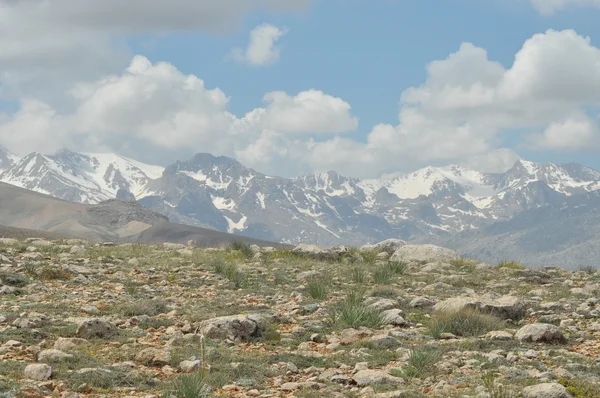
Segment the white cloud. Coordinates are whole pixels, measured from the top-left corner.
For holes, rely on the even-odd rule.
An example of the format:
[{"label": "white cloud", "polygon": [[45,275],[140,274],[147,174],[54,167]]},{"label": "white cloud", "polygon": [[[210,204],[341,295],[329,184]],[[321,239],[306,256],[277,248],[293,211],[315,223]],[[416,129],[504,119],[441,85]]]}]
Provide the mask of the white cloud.
[{"label": "white cloud", "polygon": [[330,96],[319,90],[307,90],[294,97],[289,96],[284,92],[279,91],[266,94],[263,99],[269,103],[264,116],[264,127],[283,133],[341,133],[351,131],[358,127],[358,119],[350,114],[351,106],[345,101],[340,98]]},{"label": "white cloud", "polygon": [[517,161],[522,158],[512,149],[508,148],[499,148],[486,153],[473,156],[467,159],[462,165],[469,168],[482,172],[489,173],[501,173],[506,171],[513,167]]},{"label": "white cloud", "polygon": [[0,0],[0,78],[3,88],[0,94],[5,96],[20,97],[23,93],[38,95],[43,89],[52,90],[55,96],[65,84],[80,80],[94,79],[106,74],[118,72],[132,56],[123,39],[129,35],[162,35],[179,32],[208,32],[217,34],[239,28],[241,17],[250,11],[258,9],[276,12],[303,10],[312,0],[172,0],[167,3],[163,0],[112,0],[92,1],[70,0]]},{"label": "white cloud", "polygon": [[58,110],[38,100],[26,99],[20,111],[14,115],[5,115],[0,122],[0,138],[9,148],[20,152],[39,149],[44,151],[66,145],[78,149],[106,148],[155,161],[189,156],[192,152],[203,151],[238,157],[242,162],[261,171],[282,175],[311,171],[336,170],[349,175],[371,177],[387,172],[406,171],[429,164],[459,163],[490,171],[500,171],[513,164],[517,154],[508,149],[501,149],[507,134],[520,134],[509,141],[523,140],[533,149],[578,151],[599,149],[600,133],[593,114],[600,104],[600,50],[592,46],[589,40],[570,30],[559,32],[551,30],[526,40],[509,69],[490,60],[485,50],[467,43],[445,59],[432,62],[427,67],[428,77],[422,85],[407,89],[402,95],[397,124],[381,124],[374,126],[362,142],[340,134],[357,129],[358,121],[347,102],[318,90],[310,90],[291,95],[277,91],[265,94],[266,104],[239,117],[228,112],[229,98],[219,88],[207,89],[199,77],[183,74],[173,66],[165,63],[152,64],[145,57],[135,57],[126,71],[75,87],[71,92],[74,105],[70,111]]},{"label": "white cloud", "polygon": [[539,10],[541,14],[547,15],[551,15],[560,10],[566,8],[570,6],[589,7],[600,7],[600,0],[530,0],[534,7]]},{"label": "white cloud", "polygon": [[0,122],[0,139],[11,150],[21,154],[31,151],[50,152],[65,146],[81,150],[96,150],[100,148],[116,151],[140,151],[129,155],[139,157],[142,152],[145,157],[157,160],[172,157],[173,153],[186,152],[186,156],[198,151],[205,151],[228,155],[238,155],[248,160],[253,165],[263,163],[266,155],[285,157],[291,152],[285,147],[295,139],[285,137],[291,134],[311,134],[344,132],[356,128],[357,119],[350,114],[350,105],[344,101],[317,90],[301,92],[294,97],[282,92],[274,92],[264,95],[269,104],[264,108],[256,108],[242,117],[236,117],[227,110],[229,99],[219,88],[207,89],[203,81],[194,75],[184,75],[173,65],[166,63],[153,64],[144,56],[135,56],[126,71],[89,83],[76,85],[71,91],[75,107],[67,112],[59,112],[48,104],[33,99],[23,101],[20,111],[13,115],[6,115]]},{"label": "white cloud", "polygon": [[279,58],[280,54],[280,50],[276,45],[280,38],[287,33],[287,29],[282,29],[269,24],[263,24],[250,31],[250,41],[245,51],[240,48],[235,48],[231,54],[235,60],[255,66],[265,66],[275,63]]},{"label": "white cloud", "polygon": [[577,152],[582,151],[592,151],[600,149],[600,137],[598,123],[582,112],[576,112],[563,120],[554,122],[549,125],[542,134],[530,136],[530,144],[534,149]]}]

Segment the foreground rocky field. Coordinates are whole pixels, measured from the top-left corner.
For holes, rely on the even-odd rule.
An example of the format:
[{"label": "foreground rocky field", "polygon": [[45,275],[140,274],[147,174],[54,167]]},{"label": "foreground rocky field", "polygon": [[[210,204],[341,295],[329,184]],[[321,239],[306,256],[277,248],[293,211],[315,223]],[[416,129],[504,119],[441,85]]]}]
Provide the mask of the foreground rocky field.
[{"label": "foreground rocky field", "polygon": [[94,244],[74,240],[55,242],[37,239],[0,239],[0,397],[69,397],[100,396],[143,397],[467,397],[490,398],[521,397],[600,397],[600,310],[597,297],[600,292],[600,274],[591,268],[572,272],[556,268],[529,270],[514,262],[487,265],[460,258],[454,252],[433,246],[415,246],[392,240],[358,249],[339,247],[331,250],[304,245],[293,250],[265,248],[236,244],[224,249],[196,249],[190,246],[167,244],[157,246]]}]

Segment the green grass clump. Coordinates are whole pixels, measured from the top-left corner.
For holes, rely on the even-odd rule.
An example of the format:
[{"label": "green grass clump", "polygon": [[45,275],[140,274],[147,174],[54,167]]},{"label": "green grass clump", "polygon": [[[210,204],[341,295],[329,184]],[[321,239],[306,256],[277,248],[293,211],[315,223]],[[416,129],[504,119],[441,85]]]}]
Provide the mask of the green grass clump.
[{"label": "green grass clump", "polygon": [[590,265],[579,265],[578,267],[578,271],[584,272],[591,275],[596,273],[598,270],[598,268],[594,266]]},{"label": "green grass clump", "polygon": [[355,266],[350,269],[350,274],[351,278],[354,283],[363,283],[366,281],[367,275],[366,271],[365,271],[364,267],[360,266]]},{"label": "green grass clump", "polygon": [[232,251],[238,251],[242,254],[244,258],[249,259],[253,257],[254,256],[254,252],[250,246],[249,244],[239,241],[235,241],[230,244],[229,249]]},{"label": "green grass clump", "polygon": [[168,304],[165,300],[159,299],[154,299],[152,300],[141,300],[123,305],[120,309],[120,312],[125,316],[136,316],[143,315],[154,316],[159,314],[169,312]]},{"label": "green grass clump", "polygon": [[382,318],[380,314],[367,306],[364,302],[361,294],[353,293],[348,296],[344,301],[337,303],[330,308],[330,320],[332,324],[355,328],[358,327],[363,326],[371,328],[379,328],[382,324]]},{"label": "green grass clump", "polygon": [[389,266],[385,265],[384,266],[380,266],[375,269],[373,273],[373,281],[377,284],[381,285],[386,284],[390,284],[392,281],[392,279],[395,275],[393,271],[391,270]]},{"label": "green grass clump", "polygon": [[461,257],[462,258],[454,259],[450,260],[449,263],[450,264],[458,269],[462,271],[469,272],[474,272],[476,269],[476,264],[473,260]]},{"label": "green grass clump", "polygon": [[397,369],[392,369],[391,374],[398,377],[409,378],[418,378],[431,375],[435,369],[435,365],[441,358],[441,354],[439,350],[427,347],[419,348],[411,349],[407,365]]},{"label": "green grass clump", "polygon": [[457,312],[443,311],[434,314],[429,325],[429,331],[433,338],[439,339],[442,333],[451,333],[457,336],[478,336],[494,330],[500,330],[505,326],[505,322],[496,316],[482,313],[476,310],[469,309],[465,309]]},{"label": "green grass clump", "polygon": [[175,377],[169,382],[164,385],[162,397],[167,398],[175,397],[178,398],[208,398],[212,396],[211,388],[206,381],[206,374],[201,371],[188,374],[180,375]]},{"label": "green grass clump", "polygon": [[505,386],[496,383],[497,377],[497,373],[489,371],[482,377],[483,384],[491,398],[511,398],[515,396],[512,393],[506,390]]},{"label": "green grass clump", "polygon": [[366,251],[360,252],[360,255],[365,263],[369,265],[373,264],[377,261],[377,257],[379,253],[380,252],[368,250],[370,251]]},{"label": "green grass clump", "polygon": [[249,279],[247,275],[243,272],[241,272],[235,264],[228,264],[225,269],[223,274],[228,280],[234,284],[235,289],[240,289],[244,287],[247,287],[249,283]]},{"label": "green grass clump", "polygon": [[399,275],[400,275],[404,274],[406,270],[408,265],[406,262],[402,261],[391,261],[388,263],[388,267],[394,274]]},{"label": "green grass clump", "polygon": [[24,275],[6,272],[2,272],[0,275],[0,281],[2,284],[14,287],[22,287],[26,286],[29,282],[28,278]]},{"label": "green grass clump", "polygon": [[212,258],[208,261],[208,265],[213,269],[215,273],[222,275],[225,273],[225,269],[228,267],[228,263],[224,260],[221,258]]},{"label": "green grass clump", "polygon": [[560,378],[559,383],[564,386],[571,395],[575,398],[600,398],[600,387],[597,382],[588,382],[584,380],[572,379]]},{"label": "green grass clump", "polygon": [[498,269],[505,268],[515,270],[522,270],[526,268],[519,263],[515,261],[502,261],[496,265],[497,270]]},{"label": "green grass clump", "polygon": [[38,279],[43,280],[64,280],[62,281],[70,280],[72,277],[71,273],[67,270],[59,267],[55,267],[47,265],[42,268],[36,275]]},{"label": "green grass clump", "polygon": [[146,390],[155,386],[156,384],[151,377],[138,372],[133,372],[127,369],[113,368],[94,368],[96,369],[83,373],[59,371],[59,376],[61,376],[73,390],[85,393],[109,393],[121,387],[133,387],[139,390]]},{"label": "green grass clump", "polygon": [[313,280],[308,282],[306,286],[306,290],[310,297],[316,300],[323,300],[327,298],[327,287],[325,283],[321,281],[317,280]]}]

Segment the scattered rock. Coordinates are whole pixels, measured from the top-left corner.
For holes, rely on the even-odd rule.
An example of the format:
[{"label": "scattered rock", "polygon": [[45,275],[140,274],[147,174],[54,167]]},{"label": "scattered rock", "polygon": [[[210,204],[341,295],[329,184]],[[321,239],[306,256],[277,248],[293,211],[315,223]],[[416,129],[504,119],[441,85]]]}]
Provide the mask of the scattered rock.
[{"label": "scattered rock", "polygon": [[242,314],[238,315],[219,317],[205,321],[200,324],[200,328],[207,337],[215,339],[229,339],[236,340],[252,338],[261,338],[268,322],[268,317],[261,314]]},{"label": "scattered rock", "polygon": [[445,262],[460,258],[460,256],[455,251],[445,248],[429,244],[421,245],[407,244],[395,250],[395,251],[389,260],[396,261],[405,261],[423,263],[434,262],[438,261],[441,262]]},{"label": "scattered rock", "polygon": [[503,296],[503,297],[492,299],[481,297],[456,297],[445,300],[434,305],[433,309],[436,311],[451,312],[456,312],[467,309],[472,309],[491,314],[503,319],[510,319],[519,320],[525,315],[527,307],[525,301],[519,298],[511,296]]},{"label": "scattered rock", "polygon": [[65,338],[59,337],[54,344],[53,348],[64,352],[68,352],[73,351],[85,345],[89,342],[87,340],[79,338]]},{"label": "scattered rock", "polygon": [[82,338],[86,339],[97,338],[107,338],[113,336],[116,332],[116,327],[109,322],[98,318],[93,319],[84,321],[79,326],[76,332],[76,336]]},{"label": "scattered rock", "polygon": [[544,383],[536,385],[527,387],[523,389],[523,396],[526,398],[572,398],[571,394],[567,392],[566,388],[560,384],[556,383]]},{"label": "scattered rock", "polygon": [[321,260],[330,261],[339,259],[339,254],[335,251],[331,249],[324,248],[316,245],[304,244],[300,244],[293,249],[293,253],[303,256],[309,257],[317,260]]},{"label": "scattered rock", "polygon": [[50,379],[52,375],[52,369],[49,365],[42,363],[38,364],[30,364],[25,367],[24,372],[24,378],[37,381],[45,381]]},{"label": "scattered rock", "polygon": [[388,325],[399,326],[406,326],[407,324],[406,320],[402,316],[402,311],[398,309],[391,309],[382,312],[381,315],[384,323]]},{"label": "scattered rock", "polygon": [[136,354],[135,359],[136,361],[145,365],[154,366],[163,366],[169,364],[171,360],[171,352],[167,350],[154,348],[150,347],[142,350]]},{"label": "scattered rock", "polygon": [[366,369],[358,371],[353,377],[352,380],[359,386],[366,386],[379,384],[383,384],[400,385],[404,383],[404,379],[392,376],[386,371]]},{"label": "scattered rock", "polygon": [[515,336],[518,340],[528,342],[562,343],[567,342],[559,327],[550,324],[534,323],[525,326],[518,330]]},{"label": "scattered rock", "polygon": [[39,362],[46,363],[56,363],[61,362],[72,359],[73,355],[64,352],[56,349],[48,349],[40,352],[37,359]]},{"label": "scattered rock", "polygon": [[399,248],[407,244],[406,241],[399,239],[386,239],[386,240],[373,244],[368,244],[364,245],[359,249],[362,251],[369,251],[384,252],[391,255]]}]

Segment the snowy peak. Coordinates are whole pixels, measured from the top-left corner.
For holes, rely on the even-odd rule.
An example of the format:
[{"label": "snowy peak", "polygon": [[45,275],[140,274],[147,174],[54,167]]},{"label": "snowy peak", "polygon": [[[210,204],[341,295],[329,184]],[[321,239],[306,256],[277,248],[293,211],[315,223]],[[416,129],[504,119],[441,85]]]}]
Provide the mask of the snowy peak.
[{"label": "snowy peak", "polygon": [[262,239],[290,243],[311,242],[319,244],[356,244],[389,238],[423,239],[483,228],[493,223],[510,220],[524,211],[563,203],[568,197],[600,191],[600,172],[580,165],[539,164],[521,160],[505,173],[487,174],[456,165],[423,168],[411,173],[393,175],[385,178],[364,180],[345,176],[333,171],[311,174],[289,179],[263,175],[230,158],[201,153],[186,161],[179,161],[166,168],[144,164],[112,153],[79,153],[62,149],[53,155],[32,153],[12,163],[10,167],[0,173],[0,180],[74,202],[95,203],[116,197],[129,200],[136,199],[143,205],[162,213],[175,222],[200,226]]},{"label": "snowy peak", "polygon": [[334,171],[310,174],[298,177],[293,180],[295,184],[304,189],[316,192],[322,191],[329,196],[350,196],[358,194],[364,196],[360,188],[357,184],[360,180],[347,177],[340,174]]},{"label": "snowy peak", "polygon": [[248,191],[250,182],[257,176],[264,177],[263,175],[243,166],[243,165],[234,159],[222,156],[218,157],[205,153],[201,153],[196,155],[189,160],[184,162],[180,161],[166,168],[165,173],[170,176],[181,175],[186,176],[190,178],[201,185],[214,190],[235,190]]},{"label": "snowy peak", "polygon": [[19,158],[15,155],[10,152],[4,147],[0,144],[0,171],[10,168],[15,162],[19,160]]},{"label": "snowy peak", "polygon": [[460,166],[453,165],[445,167],[427,167],[416,171],[412,173],[396,177],[384,185],[389,192],[397,196],[401,199],[413,199],[423,196],[437,195],[446,191],[468,191],[474,188],[485,184],[486,176],[482,173],[464,168]]},{"label": "snowy peak", "polygon": [[61,150],[52,155],[44,155],[37,153],[32,153],[24,157],[0,175],[0,179],[4,182],[29,189],[59,197],[66,200],[84,203],[98,203],[105,200],[115,198],[119,190],[130,192],[136,197],[145,196],[147,186],[150,180],[158,178],[162,174],[163,168],[144,164],[118,155],[101,153],[78,153],[67,150]]}]

